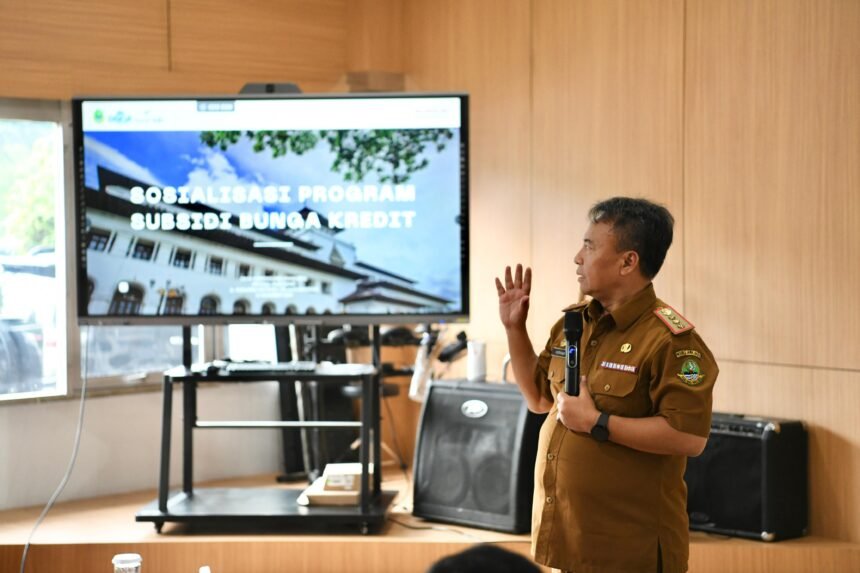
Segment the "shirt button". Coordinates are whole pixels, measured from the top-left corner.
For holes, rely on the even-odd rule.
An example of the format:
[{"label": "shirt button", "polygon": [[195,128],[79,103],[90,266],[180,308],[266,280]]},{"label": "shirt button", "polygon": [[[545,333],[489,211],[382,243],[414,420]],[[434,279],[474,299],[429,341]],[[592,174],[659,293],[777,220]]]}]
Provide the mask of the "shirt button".
[{"label": "shirt button", "polygon": [[611,387],[610,384],[606,384],[604,387],[604,391],[609,391]]},{"label": "shirt button", "polygon": [[595,339],[592,339],[589,344],[593,347],[597,345],[598,343],[599,342]]},{"label": "shirt button", "polygon": [[554,502],[554,498],[552,496],[548,496],[546,499],[546,503],[548,504],[552,504]]},{"label": "shirt button", "polygon": [[554,454],[550,453],[547,454],[547,459],[551,461],[552,460],[555,458]]}]

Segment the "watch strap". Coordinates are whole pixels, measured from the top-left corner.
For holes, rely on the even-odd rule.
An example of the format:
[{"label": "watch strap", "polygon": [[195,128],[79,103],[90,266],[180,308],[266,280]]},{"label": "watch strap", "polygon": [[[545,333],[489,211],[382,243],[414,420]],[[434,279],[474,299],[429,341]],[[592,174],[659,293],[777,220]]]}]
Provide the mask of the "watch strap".
[{"label": "watch strap", "polygon": [[597,440],[602,442],[607,441],[609,437],[608,420],[610,416],[607,412],[601,412],[597,420],[590,433]]}]

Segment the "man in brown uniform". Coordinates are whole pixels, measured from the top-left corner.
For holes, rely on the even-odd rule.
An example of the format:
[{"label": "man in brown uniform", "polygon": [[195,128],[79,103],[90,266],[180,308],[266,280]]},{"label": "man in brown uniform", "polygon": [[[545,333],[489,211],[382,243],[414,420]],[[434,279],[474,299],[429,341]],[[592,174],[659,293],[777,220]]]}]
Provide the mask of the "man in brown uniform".
[{"label": "man in brown uniform", "polygon": [[583,313],[584,329],[580,344],[582,382],[580,396],[565,394],[565,340],[562,318],[554,325],[543,351],[536,357],[526,329],[532,270],[506,267],[504,286],[497,277],[501,320],[506,330],[514,374],[531,411],[549,413],[542,428],[536,462],[532,536],[532,550],[537,563],[575,573],[682,573],[687,570],[689,537],[686,507],[687,490],[683,478],[687,456],[698,456],[705,447],[710,427],[712,388],[719,372],[713,356],[687,319],[656,297],[651,281],[660,269],[672,240],[673,218],[666,208],[641,199],[613,198],[594,205],[581,250],[575,256],[581,291],[592,299],[563,310]]}]

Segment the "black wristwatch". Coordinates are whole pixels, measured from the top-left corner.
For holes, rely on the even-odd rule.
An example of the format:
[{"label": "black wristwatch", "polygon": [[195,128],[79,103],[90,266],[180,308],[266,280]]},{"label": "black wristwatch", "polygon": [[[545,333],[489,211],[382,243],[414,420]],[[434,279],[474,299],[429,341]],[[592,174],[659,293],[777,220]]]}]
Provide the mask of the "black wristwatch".
[{"label": "black wristwatch", "polygon": [[589,433],[597,442],[606,442],[609,438],[609,432],[608,425],[609,413],[601,412],[597,421]]}]

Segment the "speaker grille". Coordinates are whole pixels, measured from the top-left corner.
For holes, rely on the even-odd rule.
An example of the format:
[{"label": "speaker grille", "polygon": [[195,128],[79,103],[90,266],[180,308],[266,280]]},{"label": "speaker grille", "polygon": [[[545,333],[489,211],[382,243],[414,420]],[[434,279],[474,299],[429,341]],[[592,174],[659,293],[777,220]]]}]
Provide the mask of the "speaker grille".
[{"label": "speaker grille", "polygon": [[529,414],[516,387],[489,384],[449,383],[436,382],[431,385],[423,411],[415,463],[414,514],[418,516],[508,531],[527,531],[530,523],[533,472],[538,430],[541,419]]},{"label": "speaker grille", "polygon": [[692,526],[720,524],[735,529],[756,532],[762,532],[762,440],[750,437],[726,435],[713,432],[705,450],[695,461],[695,471],[688,471],[685,477],[688,487],[688,508]]},{"label": "speaker grille", "polygon": [[808,443],[806,430],[799,420],[768,419],[715,412],[712,418],[710,438],[704,451],[699,457],[689,459],[685,476],[688,488],[688,509],[691,529],[770,541],[805,535],[808,522],[808,475],[807,471]]}]

